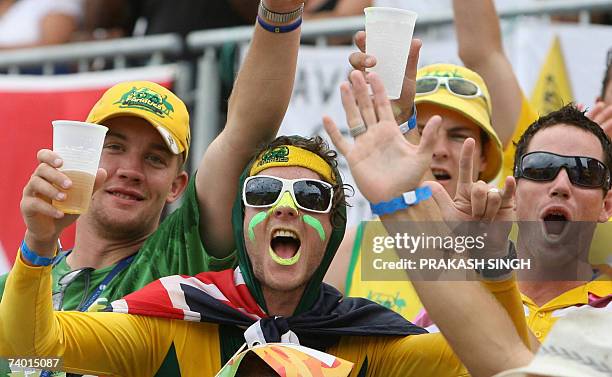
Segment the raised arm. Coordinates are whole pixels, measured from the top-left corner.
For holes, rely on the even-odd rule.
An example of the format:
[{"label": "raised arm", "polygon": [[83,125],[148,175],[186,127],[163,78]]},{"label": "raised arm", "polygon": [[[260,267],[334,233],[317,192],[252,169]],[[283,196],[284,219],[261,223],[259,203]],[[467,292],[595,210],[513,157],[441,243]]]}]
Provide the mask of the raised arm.
[{"label": "raised arm", "polygon": [[163,353],[155,352],[155,347],[168,349],[172,338],[168,335],[170,321],[113,313],[53,312],[51,296],[51,266],[43,267],[31,267],[22,261],[21,250],[7,281],[6,288],[0,306],[0,356],[5,358],[30,356],[41,357],[62,357],[65,370],[73,373],[103,375],[140,376],[153,376],[163,359]]},{"label": "raised arm", "polygon": [[[240,174],[258,146],[271,140],[275,137],[288,106],[294,82],[300,34],[300,27],[288,33],[274,33],[267,31],[256,22],[250,48],[238,75],[230,99],[226,127],[208,148],[199,165],[196,184],[201,214],[201,233],[207,250],[216,257],[223,257],[229,254],[234,248],[231,218],[231,212],[237,189],[236,185]],[[280,13],[290,12],[300,7],[303,2],[294,0],[263,0],[269,10]]]},{"label": "raised arm", "polygon": [[[353,145],[344,138],[330,118],[324,118],[325,127],[335,145],[346,158],[359,189],[370,202],[377,203],[390,200],[418,187],[430,163],[435,138],[441,122],[440,117],[433,117],[424,128],[423,135],[419,145],[414,145],[401,137],[382,83],[376,74],[368,74],[374,95],[373,101],[369,98],[366,84],[362,75],[354,72],[350,75],[353,86],[342,84],[343,103],[349,127],[354,126],[361,120],[367,125],[367,131],[356,137]],[[526,325],[521,315],[513,315],[517,322],[513,323],[506,312],[478,281],[467,281],[460,284],[444,282],[424,282],[413,279],[413,283],[422,301],[459,358],[474,375],[490,375],[508,368],[527,364],[531,354],[517,333],[526,334]],[[388,222],[406,221],[420,219],[434,220],[448,215],[435,200],[424,201],[406,210],[381,217],[386,227]],[[499,294],[510,300],[508,307],[516,313],[517,302],[520,309],[520,298],[517,294],[515,282],[511,281],[487,286],[495,295]],[[480,216],[495,216],[487,207],[507,208],[509,194],[494,192]],[[459,174],[471,179],[469,170]],[[488,197],[489,193],[485,189],[484,196]],[[463,155],[469,155],[469,148]]]},{"label": "raised arm", "polygon": [[522,102],[522,94],[519,84],[509,60],[503,49],[499,20],[492,0],[453,0],[453,4],[458,42],[459,55],[465,65],[482,76],[490,92],[492,103],[492,124],[504,147],[508,146],[510,142],[519,119]]}]

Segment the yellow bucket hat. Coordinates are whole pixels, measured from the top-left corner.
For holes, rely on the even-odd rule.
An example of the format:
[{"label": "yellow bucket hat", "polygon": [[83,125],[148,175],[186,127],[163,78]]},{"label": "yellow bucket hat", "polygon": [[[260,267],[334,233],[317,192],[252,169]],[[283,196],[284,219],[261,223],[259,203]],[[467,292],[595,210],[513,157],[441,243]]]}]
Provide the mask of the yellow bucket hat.
[{"label": "yellow bucket hat", "polygon": [[489,135],[489,142],[484,145],[484,152],[487,162],[486,168],[481,174],[479,178],[487,182],[491,181],[497,177],[502,165],[502,147],[501,142],[491,124],[491,98],[483,79],[476,73],[464,67],[450,64],[434,64],[419,69],[417,73],[417,80],[424,77],[453,77],[462,78],[471,81],[479,87],[483,95],[472,98],[461,97],[448,91],[446,86],[442,85],[435,91],[429,94],[416,95],[415,104],[418,110],[419,104],[428,103],[447,108],[457,112],[471,120]]},{"label": "yellow bucket hat", "polygon": [[161,135],[172,154],[185,154],[185,161],[188,155],[190,140],[189,115],[185,104],[172,92],[159,84],[147,81],[132,81],[117,84],[106,91],[94,106],[87,117],[87,122],[99,124],[106,120],[121,116],[132,116],[142,118],[154,126]]}]

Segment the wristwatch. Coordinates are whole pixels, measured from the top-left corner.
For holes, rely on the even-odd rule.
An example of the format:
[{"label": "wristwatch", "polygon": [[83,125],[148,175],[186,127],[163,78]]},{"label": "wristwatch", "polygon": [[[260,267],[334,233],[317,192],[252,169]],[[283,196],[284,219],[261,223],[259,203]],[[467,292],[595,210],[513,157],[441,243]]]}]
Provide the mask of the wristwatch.
[{"label": "wristwatch", "polygon": [[289,23],[296,20],[301,17],[303,13],[304,6],[303,4],[297,9],[293,11],[286,13],[280,13],[274,12],[266,8],[262,0],[261,0],[259,4],[258,16],[265,20],[265,21],[277,24],[284,24]]}]

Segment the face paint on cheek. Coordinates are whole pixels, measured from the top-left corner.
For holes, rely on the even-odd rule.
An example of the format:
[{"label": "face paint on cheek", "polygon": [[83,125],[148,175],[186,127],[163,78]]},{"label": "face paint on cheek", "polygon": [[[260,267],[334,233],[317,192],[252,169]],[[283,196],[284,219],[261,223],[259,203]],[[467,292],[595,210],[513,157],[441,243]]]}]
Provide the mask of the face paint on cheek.
[{"label": "face paint on cheek", "polygon": [[312,227],[317,231],[321,241],[325,241],[326,237],[325,232],[323,226],[320,221],[313,217],[309,215],[304,215],[303,218],[304,222]]},{"label": "face paint on cheek", "polygon": [[260,223],[265,220],[268,215],[267,213],[262,211],[258,213],[250,220],[248,228],[248,232],[250,241],[253,242],[255,241],[254,227],[258,225]]}]

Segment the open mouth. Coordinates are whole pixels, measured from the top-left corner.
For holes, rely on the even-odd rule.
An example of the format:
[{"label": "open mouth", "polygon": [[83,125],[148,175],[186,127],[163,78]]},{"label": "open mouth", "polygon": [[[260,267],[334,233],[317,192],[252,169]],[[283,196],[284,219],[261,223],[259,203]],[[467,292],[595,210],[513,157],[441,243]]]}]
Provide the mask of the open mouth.
[{"label": "open mouth", "polygon": [[273,260],[280,265],[289,266],[297,263],[300,257],[300,250],[301,242],[298,235],[293,231],[284,229],[281,229],[273,231],[269,249],[269,253]]},{"label": "open mouth", "polygon": [[565,229],[568,223],[568,219],[565,213],[561,211],[552,211],[548,213],[543,217],[544,224],[544,228],[547,234],[552,235],[560,235]]},{"label": "open mouth", "polygon": [[445,170],[444,169],[432,168],[431,170],[434,177],[437,181],[443,181],[450,180],[451,178],[450,174]]}]

